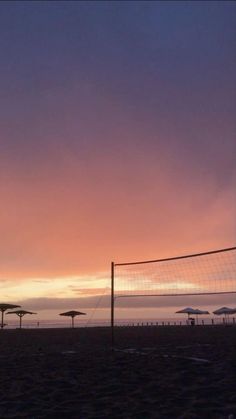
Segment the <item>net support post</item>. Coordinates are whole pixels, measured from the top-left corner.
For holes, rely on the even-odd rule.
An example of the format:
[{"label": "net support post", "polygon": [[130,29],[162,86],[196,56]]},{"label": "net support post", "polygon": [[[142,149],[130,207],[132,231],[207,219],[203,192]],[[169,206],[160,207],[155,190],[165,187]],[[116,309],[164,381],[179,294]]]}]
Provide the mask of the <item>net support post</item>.
[{"label": "net support post", "polygon": [[115,266],[114,262],[111,262],[111,341],[112,351],[114,348],[114,264]]}]

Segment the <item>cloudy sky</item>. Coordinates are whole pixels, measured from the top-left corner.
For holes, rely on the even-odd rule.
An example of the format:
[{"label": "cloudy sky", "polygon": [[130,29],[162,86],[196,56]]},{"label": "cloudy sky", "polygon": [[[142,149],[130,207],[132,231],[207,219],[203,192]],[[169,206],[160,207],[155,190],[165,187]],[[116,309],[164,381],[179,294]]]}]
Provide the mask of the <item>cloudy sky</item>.
[{"label": "cloudy sky", "polygon": [[236,241],[235,143],[236,75],[236,4],[232,2],[134,2],[58,2],[0,2],[0,225],[0,281],[2,301],[16,301],[35,298],[73,298],[99,294],[100,289],[109,286],[109,272],[111,259],[119,262],[159,258],[234,246]]}]

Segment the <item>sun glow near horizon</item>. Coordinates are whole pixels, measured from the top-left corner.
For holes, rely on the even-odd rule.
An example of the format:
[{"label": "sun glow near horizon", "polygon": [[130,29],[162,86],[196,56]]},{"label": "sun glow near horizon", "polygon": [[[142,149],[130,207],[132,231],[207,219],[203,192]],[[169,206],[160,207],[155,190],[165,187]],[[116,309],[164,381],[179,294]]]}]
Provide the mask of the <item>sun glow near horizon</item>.
[{"label": "sun glow near horizon", "polygon": [[36,278],[27,278],[17,282],[13,279],[9,280],[5,279],[1,286],[2,302],[9,301],[16,301],[24,299],[43,298],[78,298],[84,296],[90,296],[96,294],[102,293],[108,284],[107,278],[100,273],[97,278],[94,276],[68,276],[49,278],[44,278],[40,277]]}]

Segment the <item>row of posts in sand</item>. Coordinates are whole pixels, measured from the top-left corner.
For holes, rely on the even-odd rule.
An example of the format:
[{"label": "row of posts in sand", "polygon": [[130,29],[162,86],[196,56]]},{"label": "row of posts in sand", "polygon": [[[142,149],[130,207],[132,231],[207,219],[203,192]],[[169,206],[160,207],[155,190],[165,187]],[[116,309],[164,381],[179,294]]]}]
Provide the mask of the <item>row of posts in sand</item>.
[{"label": "row of posts in sand", "polygon": [[203,320],[196,322],[195,323],[195,319],[189,319],[185,321],[169,321],[149,322],[142,322],[122,324],[122,323],[115,326],[122,327],[145,327],[166,326],[177,326],[192,325],[190,326],[199,325],[209,325],[230,324],[236,324],[236,320],[234,317],[230,320],[223,318],[221,322],[220,323],[218,318],[216,321],[214,318],[211,319],[206,322]]}]

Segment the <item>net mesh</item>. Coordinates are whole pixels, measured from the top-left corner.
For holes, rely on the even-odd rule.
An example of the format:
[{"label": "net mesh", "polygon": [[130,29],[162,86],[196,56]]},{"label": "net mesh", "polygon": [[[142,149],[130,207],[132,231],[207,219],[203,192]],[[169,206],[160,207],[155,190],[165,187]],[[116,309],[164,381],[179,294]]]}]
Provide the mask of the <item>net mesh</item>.
[{"label": "net mesh", "polygon": [[115,281],[114,294],[115,298],[127,297],[150,296],[169,296],[188,295],[213,294],[236,293],[236,247],[194,255],[190,255],[173,258],[151,261],[138,262],[119,264],[114,264],[114,277]]}]

